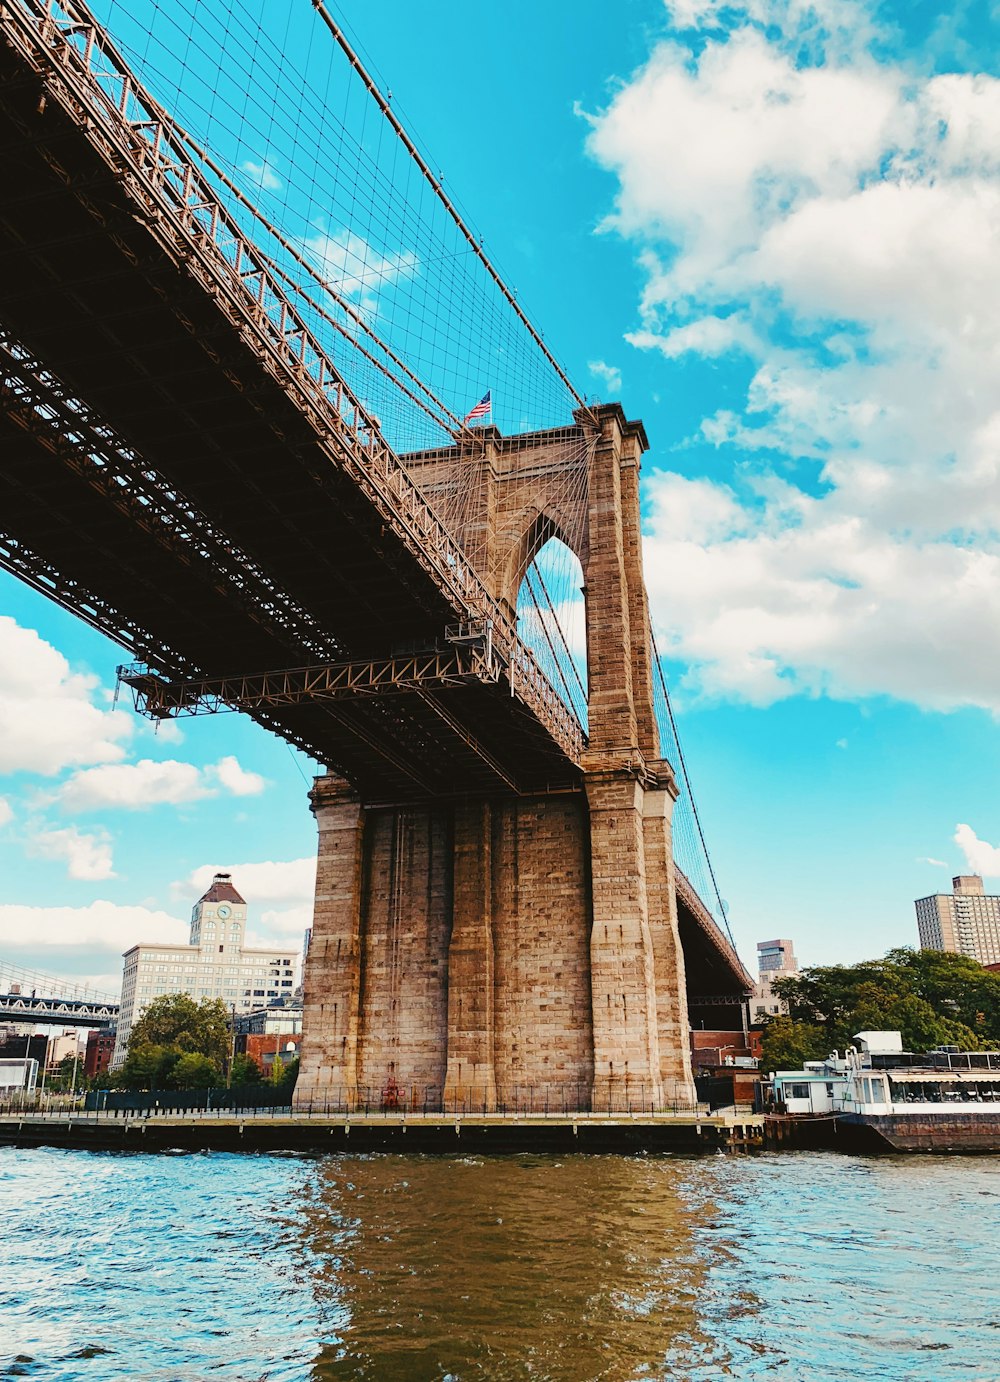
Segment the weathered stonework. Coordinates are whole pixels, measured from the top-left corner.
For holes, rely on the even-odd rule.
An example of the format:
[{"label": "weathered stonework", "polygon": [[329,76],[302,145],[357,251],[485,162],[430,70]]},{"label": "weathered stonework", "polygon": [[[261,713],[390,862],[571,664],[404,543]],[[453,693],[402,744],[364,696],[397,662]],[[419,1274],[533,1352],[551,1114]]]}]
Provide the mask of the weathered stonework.
[{"label": "weathered stonework", "polygon": [[589,739],[579,790],[544,796],[474,798],[413,809],[364,809],[344,782],[319,778],[312,797],[321,836],[315,923],[306,976],[303,1056],[296,1097],[301,1104],[324,1099],[436,1108],[645,1108],[692,1102],[686,999],[673,870],[671,818],[677,791],[669,764],[660,758],[653,699],[649,620],[642,574],[638,479],[644,432],[611,405],[578,420],[578,429],[506,439],[488,428],[476,442],[407,459],[418,482],[429,496],[461,489],[462,507],[450,516],[453,531],[495,594],[513,612],[524,571],[550,536],[560,536],[577,553],[584,571],[587,622]]}]

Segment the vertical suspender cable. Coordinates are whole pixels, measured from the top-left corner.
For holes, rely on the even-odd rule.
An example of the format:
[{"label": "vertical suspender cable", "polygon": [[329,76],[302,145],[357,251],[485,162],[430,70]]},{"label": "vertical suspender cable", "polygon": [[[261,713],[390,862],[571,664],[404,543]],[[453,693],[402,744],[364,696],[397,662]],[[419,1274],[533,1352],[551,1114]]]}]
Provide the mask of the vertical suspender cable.
[{"label": "vertical suspender cable", "polygon": [[677,747],[679,765],[688,796],[698,836],[718,905],[723,927],[734,950],[736,949],[712,863],[707,847],[684,756],[669,695],[666,684],[650,618],[650,635],[653,658],[655,662],[659,681],[666,706],[674,741]]},{"label": "vertical suspender cable", "polygon": [[399,138],[470,247],[579,407],[587,406],[565,373],[485,252],[480,241],[466,224],[459,212],[396,116],[389,104],[321,0],[310,0],[313,6],[381,112]]}]

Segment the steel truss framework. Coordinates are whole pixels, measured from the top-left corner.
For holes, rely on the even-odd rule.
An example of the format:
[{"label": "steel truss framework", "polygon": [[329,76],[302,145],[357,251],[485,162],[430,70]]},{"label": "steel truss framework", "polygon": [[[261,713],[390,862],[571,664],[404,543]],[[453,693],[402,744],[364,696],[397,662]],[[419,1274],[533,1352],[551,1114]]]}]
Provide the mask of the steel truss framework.
[{"label": "steel truss framework", "polygon": [[[9,0],[0,10],[5,37],[44,83],[47,100],[59,101],[121,181],[147,222],[156,225],[159,238],[213,300],[268,372],[295,402],[324,444],[329,462],[347,473],[414,564],[419,565],[445,598],[456,619],[489,621],[496,651],[508,667],[511,692],[540,723],[572,764],[578,764],[587,739],[572,708],[563,701],[517,632],[507,612],[493,599],[458,543],[451,537],[380,433],[378,423],[351,392],[257,248],[243,234],[189,158],[169,118],[137,82],[125,62],[81,0]],[[64,168],[53,169],[69,185],[71,178]]]},{"label": "steel truss framework", "polygon": [[119,681],[132,689],[137,710],[152,719],[211,714],[219,711],[295,705],[304,701],[331,700],[445,689],[501,679],[503,668],[482,649],[467,648],[430,651],[405,657],[340,663],[229,677],[163,680],[141,664],[118,668]]},{"label": "steel truss framework", "polygon": [[119,1005],[115,1003],[47,997],[32,997],[19,994],[0,994],[0,1020],[47,1024],[60,1024],[96,1027],[110,1027],[116,1022],[119,1015]]}]

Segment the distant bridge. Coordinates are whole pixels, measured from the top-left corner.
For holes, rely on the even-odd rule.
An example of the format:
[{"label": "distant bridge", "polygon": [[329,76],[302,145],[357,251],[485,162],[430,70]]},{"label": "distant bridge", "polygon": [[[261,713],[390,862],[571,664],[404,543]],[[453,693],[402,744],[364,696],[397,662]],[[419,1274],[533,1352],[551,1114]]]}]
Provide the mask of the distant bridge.
[{"label": "distant bridge", "polygon": [[103,1001],[47,996],[29,996],[19,993],[2,993],[0,997],[0,1021],[15,1021],[34,1024],[91,1028],[110,1027],[117,1022],[120,1004]]}]

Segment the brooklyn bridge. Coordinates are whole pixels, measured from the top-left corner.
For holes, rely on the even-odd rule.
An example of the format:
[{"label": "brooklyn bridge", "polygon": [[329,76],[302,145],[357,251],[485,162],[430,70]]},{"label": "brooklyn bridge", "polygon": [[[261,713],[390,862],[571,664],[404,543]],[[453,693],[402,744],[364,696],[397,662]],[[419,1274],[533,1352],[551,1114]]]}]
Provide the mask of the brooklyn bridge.
[{"label": "brooklyn bridge", "polygon": [[[105,5],[101,21],[79,0],[4,0],[0,4],[1,296],[0,313],[0,565],[112,638],[134,659],[119,672],[140,710],[154,719],[239,710],[325,766],[310,795],[320,834],[314,927],[305,976],[304,1044],[297,1099],[356,1099],[361,1089],[438,1089],[440,1108],[503,1107],[519,1088],[581,1108],[692,1103],[688,1023],[734,1027],[749,980],[732,943],[698,819],[657,652],[643,580],[639,475],[647,434],[620,406],[579,394],[322,1],[300,6],[318,62],[291,73],[287,54],[234,8],[177,0],[188,48],[146,44],[125,6]],[[488,388],[492,412],[472,408]]]}]

